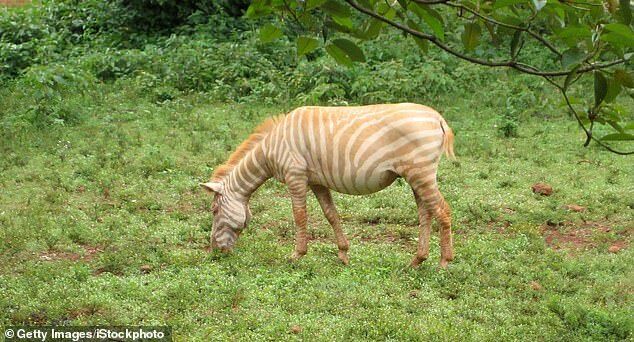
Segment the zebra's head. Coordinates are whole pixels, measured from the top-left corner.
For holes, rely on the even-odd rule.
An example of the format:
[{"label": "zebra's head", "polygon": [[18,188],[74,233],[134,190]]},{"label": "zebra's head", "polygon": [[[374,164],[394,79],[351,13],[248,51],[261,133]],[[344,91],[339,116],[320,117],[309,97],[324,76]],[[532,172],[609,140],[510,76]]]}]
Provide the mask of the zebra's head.
[{"label": "zebra's head", "polygon": [[247,201],[242,201],[237,199],[229,193],[225,192],[224,186],[222,182],[209,182],[200,184],[203,188],[214,195],[212,206],[213,221],[211,237],[211,243],[212,249],[218,248],[224,252],[228,252],[232,250],[238,237],[251,219],[251,214]]}]

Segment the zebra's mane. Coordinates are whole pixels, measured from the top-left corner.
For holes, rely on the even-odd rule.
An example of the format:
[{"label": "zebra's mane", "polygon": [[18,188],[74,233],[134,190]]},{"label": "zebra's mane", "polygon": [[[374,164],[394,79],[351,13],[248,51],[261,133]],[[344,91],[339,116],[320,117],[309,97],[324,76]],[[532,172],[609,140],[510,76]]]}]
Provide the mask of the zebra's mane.
[{"label": "zebra's mane", "polygon": [[212,181],[219,181],[231,172],[231,171],[249,151],[256,147],[259,142],[264,139],[271,130],[281,121],[285,114],[282,114],[268,118],[255,128],[248,138],[243,141],[229,157],[225,163],[216,168],[211,177]]}]

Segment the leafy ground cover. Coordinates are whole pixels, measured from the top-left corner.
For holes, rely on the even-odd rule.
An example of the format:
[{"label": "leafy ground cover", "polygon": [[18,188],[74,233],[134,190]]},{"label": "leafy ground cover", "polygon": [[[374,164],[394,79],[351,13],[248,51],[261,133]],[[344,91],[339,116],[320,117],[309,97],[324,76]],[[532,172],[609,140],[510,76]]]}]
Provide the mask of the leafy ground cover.
[{"label": "leafy ground cover", "polygon": [[[88,101],[79,94],[69,99],[82,102],[91,114],[77,125],[13,130],[12,137],[3,136],[0,181],[0,324],[156,324],[173,326],[177,340],[263,339],[268,338],[336,340],[362,339],[459,340],[525,339],[532,340],[624,340],[632,338],[634,281],[632,243],[634,191],[630,160],[593,148],[579,148],[580,131],[568,119],[547,113],[531,113],[518,124],[518,138],[509,139],[499,132],[500,121],[493,88],[483,88],[482,93],[456,100],[448,95],[430,103],[442,110],[456,133],[457,162],[442,161],[439,177],[442,190],[454,210],[456,259],[447,271],[438,269],[438,238],[433,239],[432,257],[417,270],[407,267],[415,248],[417,225],[414,201],[405,183],[398,182],[381,193],[362,197],[336,195],[335,200],[342,214],[345,232],[351,239],[351,263],[347,268],[338,262],[332,234],[314,199],[309,199],[311,240],[307,256],[296,264],[286,261],[293,247],[294,231],[286,189],[271,180],[252,198],[253,221],[231,256],[208,253],[211,218],[208,208],[211,198],[196,188],[262,118],[290,109],[290,105],[217,104],[202,95],[186,95],[159,103],[115,86],[101,85],[100,96]],[[555,189],[550,197],[532,193],[531,184],[545,181]],[[566,204],[582,206],[579,212],[565,208]]]},{"label": "leafy ground cover", "polygon": [[[191,16],[186,20],[203,21],[164,32],[135,32],[133,15],[118,2],[87,1],[81,2],[50,1],[45,6],[0,12],[0,180],[0,326],[27,324],[171,325],[178,340],[252,340],[275,339],[320,340],[632,340],[634,328],[634,254],[631,247],[634,216],[634,171],[631,160],[594,147],[582,148],[583,135],[542,80],[463,64],[436,50],[422,56],[414,44],[393,33],[363,46],[368,62],[349,68],[340,67],[318,50],[310,55],[311,62],[296,59],[293,42],[281,39],[267,45],[258,44],[254,24],[218,14]],[[438,238],[434,237],[431,258],[416,270],[407,267],[415,250],[417,232],[416,209],[410,190],[402,181],[371,197],[335,196],[351,246],[349,267],[339,264],[331,230],[313,198],[309,198],[310,252],[298,263],[289,263],[294,231],[286,188],[270,180],[252,198],[253,221],[230,256],[209,252],[210,198],[197,187],[260,120],[302,104],[354,104],[403,101],[420,102],[440,109],[456,133],[457,162],[443,161],[439,173],[441,190],[453,208],[456,259],[446,271],[438,269]],[[549,197],[533,193],[530,187],[541,181],[554,189]],[[632,101],[625,99],[623,113],[632,113]],[[534,60],[546,57],[537,49],[529,52]]]}]

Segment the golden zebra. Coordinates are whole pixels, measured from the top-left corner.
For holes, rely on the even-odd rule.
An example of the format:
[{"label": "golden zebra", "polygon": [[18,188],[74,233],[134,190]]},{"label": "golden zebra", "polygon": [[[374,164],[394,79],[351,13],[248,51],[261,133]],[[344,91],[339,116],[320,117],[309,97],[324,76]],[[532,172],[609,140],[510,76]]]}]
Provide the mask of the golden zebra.
[{"label": "golden zebra", "polygon": [[212,247],[227,251],[232,249],[241,231],[246,227],[251,215],[248,203],[253,192],[272,176],[288,186],[292,201],[292,208],[296,229],[296,246],[292,258],[298,259],[307,253],[307,232],[306,197],[309,189],[314,193],[327,219],[334,231],[341,261],[347,265],[349,244],[342,230],[339,216],[332,199],[330,190],[356,195],[374,193],[388,186],[398,177],[403,177],[412,188],[418,209],[419,229],[418,249],[411,265],[416,266],[428,257],[431,221],[435,216],[440,222],[441,267],[446,267],[453,257],[450,208],[439,191],[436,179],[437,168],[443,152],[453,158],[453,132],[441,115],[430,107],[408,103],[350,107],[301,107],[285,115],[267,119],[232,153],[227,162],[215,170],[209,182],[200,184],[215,195],[212,206],[214,218],[211,239]]}]

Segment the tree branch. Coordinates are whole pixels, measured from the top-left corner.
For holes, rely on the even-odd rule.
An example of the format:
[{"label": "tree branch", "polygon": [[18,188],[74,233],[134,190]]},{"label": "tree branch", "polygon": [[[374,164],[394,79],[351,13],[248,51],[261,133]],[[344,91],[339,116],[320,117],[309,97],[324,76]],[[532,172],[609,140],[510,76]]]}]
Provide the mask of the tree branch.
[{"label": "tree branch", "polygon": [[[454,56],[472,63],[492,67],[507,67],[515,69],[524,73],[545,77],[550,76],[567,76],[572,70],[541,71],[538,68],[512,60],[506,61],[490,61],[469,56],[453,49],[438,39],[438,37],[415,30],[379,14],[360,5],[353,0],[344,0],[352,7],[361,12],[396,28],[419,38],[427,40],[443,50]],[[624,63],[627,59],[621,59],[601,64],[597,63],[591,64],[585,67],[576,70],[577,73],[586,73],[593,70],[606,68],[618,64]]]},{"label": "tree branch", "polygon": [[446,2],[446,5],[452,7],[461,9],[471,13],[477,17],[490,23],[500,26],[516,30],[525,32],[540,42],[550,50],[554,53],[561,57],[562,53],[553,45],[543,37],[535,32],[527,28],[501,22],[494,19],[490,17],[485,16],[479,13],[479,12],[461,4],[457,4],[449,2]]},{"label": "tree branch", "polygon": [[609,151],[619,155],[630,155],[634,154],[634,151],[630,151],[626,152],[616,150],[609,146],[604,143],[600,140],[595,137],[594,136],[591,131],[586,128],[582,121],[577,112],[572,105],[567,95],[566,91],[563,87],[557,86],[563,96],[568,107],[573,114],[581,128],[582,128],[587,137],[586,142],[583,146],[587,146],[590,140],[594,140],[598,144]]},{"label": "tree branch", "polygon": [[[586,128],[577,112],[572,105],[567,95],[566,89],[550,78],[552,77],[561,76],[567,76],[573,71],[579,76],[584,73],[599,69],[602,69],[626,62],[626,58],[603,63],[588,63],[588,58],[584,62],[588,64],[585,67],[571,70],[541,71],[537,68],[526,64],[517,62],[513,60],[496,62],[477,58],[466,55],[453,49],[441,41],[434,35],[424,33],[413,29],[400,23],[394,21],[360,5],[353,0],[345,0],[350,6],[363,13],[396,28],[419,38],[427,40],[443,50],[461,59],[477,64],[492,67],[507,67],[515,69],[525,73],[540,76],[544,78],[561,92],[565,100],[568,107],[585,133],[588,140],[594,140],[597,144],[611,152],[621,155],[629,155],[634,154],[634,151],[625,152],[616,150],[594,137],[590,131]],[[430,0],[436,4],[444,3],[448,4],[448,0]],[[430,4],[429,0],[412,0],[418,3],[426,4]],[[527,28],[516,27],[519,29],[530,34]],[[479,15],[473,11],[469,11],[475,15]]]}]

